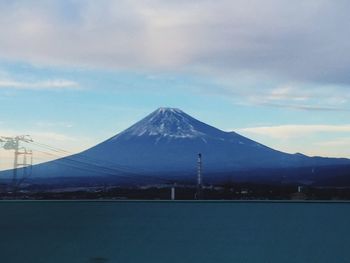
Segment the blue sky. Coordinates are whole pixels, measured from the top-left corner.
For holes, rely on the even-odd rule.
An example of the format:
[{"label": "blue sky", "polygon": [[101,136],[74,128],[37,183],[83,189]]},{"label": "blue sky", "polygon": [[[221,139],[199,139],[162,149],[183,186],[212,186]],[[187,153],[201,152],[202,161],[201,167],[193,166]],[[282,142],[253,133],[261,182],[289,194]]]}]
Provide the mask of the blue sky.
[{"label": "blue sky", "polygon": [[[292,153],[300,152],[310,155],[350,157],[350,79],[348,73],[350,66],[350,55],[348,51],[350,44],[350,23],[346,12],[350,7],[348,1],[282,1],[214,1],[160,1],[156,0],[138,1],[127,0],[113,1],[104,0],[100,1],[41,1],[0,1],[0,135],[13,136],[20,134],[30,134],[35,141],[48,144],[73,152],[81,151],[110,137],[126,128],[157,108],[163,106],[176,107],[205,122],[224,130],[237,132],[274,148]],[[0,150],[0,169],[10,167],[12,160],[10,151]],[[34,162],[46,161],[55,157],[37,151]]]}]

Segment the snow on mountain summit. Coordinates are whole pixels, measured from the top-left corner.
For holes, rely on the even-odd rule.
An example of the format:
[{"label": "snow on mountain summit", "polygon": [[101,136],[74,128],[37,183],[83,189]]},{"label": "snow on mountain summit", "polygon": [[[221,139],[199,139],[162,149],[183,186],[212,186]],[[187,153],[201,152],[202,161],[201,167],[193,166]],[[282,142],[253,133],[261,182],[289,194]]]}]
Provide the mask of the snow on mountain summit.
[{"label": "snow on mountain summit", "polygon": [[179,109],[175,108],[171,108],[161,107],[147,116],[143,119],[132,126],[120,134],[118,135],[141,136],[159,136],[173,138],[192,138],[196,137],[205,136],[203,132],[198,129],[198,121],[196,120]]}]

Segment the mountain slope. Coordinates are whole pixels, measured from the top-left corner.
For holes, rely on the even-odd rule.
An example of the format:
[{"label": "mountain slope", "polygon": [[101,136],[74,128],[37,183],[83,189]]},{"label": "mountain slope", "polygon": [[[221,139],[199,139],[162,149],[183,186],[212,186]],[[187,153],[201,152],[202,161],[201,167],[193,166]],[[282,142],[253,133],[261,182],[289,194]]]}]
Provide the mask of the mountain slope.
[{"label": "mountain slope", "polygon": [[204,166],[207,171],[221,171],[260,168],[275,168],[349,163],[349,160],[343,159],[321,158],[312,158],[298,154],[288,154],[272,149],[233,132],[225,132],[197,120],[178,109],[168,108],[160,108],[123,132],[96,146],[82,153],[82,155],[92,158],[98,158],[137,168],[149,169],[153,171],[185,171],[194,169],[197,152],[202,153]]},{"label": "mountain slope", "polygon": [[123,176],[130,178],[135,174],[159,174],[166,178],[168,174],[194,174],[196,169],[196,159],[198,153],[202,153],[204,171],[211,174],[226,172],[262,169],[278,169],[302,167],[328,166],[350,164],[350,160],[346,159],[311,157],[300,154],[289,154],[277,151],[233,132],[225,132],[197,120],[180,110],[172,108],[159,108],[129,128],[113,137],[81,153],[54,161],[34,166],[33,171],[33,177],[97,177],[102,175],[115,176]]}]

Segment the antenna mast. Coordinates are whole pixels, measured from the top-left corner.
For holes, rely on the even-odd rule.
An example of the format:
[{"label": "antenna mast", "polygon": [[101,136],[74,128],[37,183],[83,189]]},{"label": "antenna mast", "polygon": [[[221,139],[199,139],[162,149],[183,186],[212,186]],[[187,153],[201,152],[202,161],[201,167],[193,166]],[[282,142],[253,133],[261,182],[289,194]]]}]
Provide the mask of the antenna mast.
[{"label": "antenna mast", "polygon": [[198,154],[197,165],[197,189],[195,197],[195,199],[200,200],[202,197],[202,154],[200,153]]}]

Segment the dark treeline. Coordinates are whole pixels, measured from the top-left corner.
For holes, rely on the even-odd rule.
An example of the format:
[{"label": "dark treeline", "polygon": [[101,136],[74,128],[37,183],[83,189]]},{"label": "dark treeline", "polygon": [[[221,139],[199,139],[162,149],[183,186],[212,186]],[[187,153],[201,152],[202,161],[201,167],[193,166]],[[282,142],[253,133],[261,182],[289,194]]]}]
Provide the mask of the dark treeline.
[{"label": "dark treeline", "polygon": [[[325,166],[316,168],[311,167],[280,169],[264,169],[224,173],[203,173],[203,180],[204,184],[201,198],[208,200],[293,200],[297,199],[308,200],[350,200],[350,166]],[[0,199],[115,199],[170,200],[171,186],[176,188],[176,200],[193,200],[196,193],[196,178],[195,173],[190,174],[186,173],[180,174],[158,174],[128,177],[108,176],[91,177],[51,178],[42,179],[38,178],[30,178],[16,185],[10,180],[0,180]]]},{"label": "dark treeline", "polygon": [[[224,184],[215,186],[209,185],[203,186],[202,190],[201,199],[206,200],[350,200],[350,188],[341,187],[319,187],[291,185],[272,185],[244,183],[238,184]],[[134,187],[95,186],[93,187],[72,187],[61,189],[54,189],[39,185],[35,187],[32,185],[30,190],[25,188],[14,191],[0,192],[0,199],[22,199],[45,200],[75,200],[79,199],[92,200],[98,199],[113,200],[171,200],[171,189],[173,185]],[[179,185],[175,187],[175,200],[194,200],[197,189],[193,186],[183,186]]]}]

